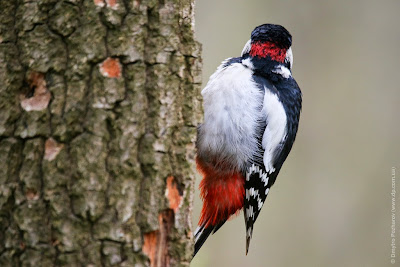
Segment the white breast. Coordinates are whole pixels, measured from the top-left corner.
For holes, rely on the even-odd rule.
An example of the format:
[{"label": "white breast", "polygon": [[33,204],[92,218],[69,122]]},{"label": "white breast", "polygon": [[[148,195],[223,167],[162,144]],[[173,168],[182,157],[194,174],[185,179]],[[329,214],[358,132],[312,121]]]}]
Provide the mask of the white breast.
[{"label": "white breast", "polygon": [[239,63],[235,63],[224,68],[220,67],[210,78],[208,83],[202,92],[204,103],[204,122],[199,129],[198,142],[198,152],[200,156],[216,158],[222,162],[231,164],[239,169],[243,168],[246,163],[253,155],[257,148],[256,130],[261,114],[261,110],[263,99],[263,92],[257,87],[252,78],[252,71]]}]

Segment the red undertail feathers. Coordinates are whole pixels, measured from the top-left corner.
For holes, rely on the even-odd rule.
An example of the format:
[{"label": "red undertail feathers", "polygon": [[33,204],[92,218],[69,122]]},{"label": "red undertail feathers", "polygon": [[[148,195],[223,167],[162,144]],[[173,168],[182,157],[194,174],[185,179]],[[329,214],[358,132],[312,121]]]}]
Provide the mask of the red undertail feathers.
[{"label": "red undertail feathers", "polygon": [[232,215],[236,213],[242,209],[244,201],[244,196],[245,192],[244,185],[244,177],[238,172],[234,172],[227,170],[217,170],[212,166],[208,166],[197,160],[197,169],[203,174],[203,178],[200,184],[201,196],[203,203],[199,224],[201,226],[207,227],[216,225],[227,220]]}]

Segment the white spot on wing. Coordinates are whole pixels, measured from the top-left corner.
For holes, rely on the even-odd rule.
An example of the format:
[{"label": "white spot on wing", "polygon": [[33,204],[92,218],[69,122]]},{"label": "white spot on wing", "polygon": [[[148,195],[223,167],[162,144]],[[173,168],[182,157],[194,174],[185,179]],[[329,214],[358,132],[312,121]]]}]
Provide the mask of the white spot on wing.
[{"label": "white spot on wing", "polygon": [[246,181],[249,181],[250,179],[250,174],[252,173],[248,172],[246,174]]},{"label": "white spot on wing", "polygon": [[254,215],[253,206],[250,205],[246,210],[246,217],[249,218],[253,218],[254,221]]},{"label": "white spot on wing", "polygon": [[263,203],[259,197],[258,200],[258,210],[262,210],[261,209],[263,205]]},{"label": "white spot on wing", "polygon": [[269,179],[269,176],[268,178],[267,173],[261,174],[260,172],[260,177],[263,182],[264,182],[264,186],[266,187],[268,183]]},{"label": "white spot on wing", "polygon": [[[250,175],[254,173],[258,173],[259,175],[259,177],[264,184],[264,187],[267,187],[269,179],[268,174],[263,172],[259,167],[254,164],[252,164],[251,168],[250,166],[247,173],[246,174],[246,180],[249,181],[250,179]],[[253,187],[249,189],[246,189],[246,198],[249,202],[251,196],[252,197],[256,199],[257,199],[258,205],[258,209],[261,210],[263,203],[262,199],[260,198],[259,191],[254,189]],[[268,187],[267,190],[269,190]]]}]

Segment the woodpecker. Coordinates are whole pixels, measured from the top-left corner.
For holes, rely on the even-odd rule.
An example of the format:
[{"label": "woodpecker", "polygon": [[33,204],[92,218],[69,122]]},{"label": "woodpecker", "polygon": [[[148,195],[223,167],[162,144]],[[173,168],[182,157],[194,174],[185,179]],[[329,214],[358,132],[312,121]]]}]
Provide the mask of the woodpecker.
[{"label": "woodpecker", "polygon": [[293,62],[291,34],[282,26],[273,24],[263,24],[254,29],[240,56],[224,60],[211,77],[202,92],[204,112],[204,123],[198,127],[196,165],[203,178],[200,184],[201,196],[203,204],[198,226],[194,234],[195,242],[194,257],[211,233],[215,233],[230,217],[238,213],[243,209],[246,229],[246,255],[247,255],[254,225],[271,187],[275,182],[277,176],[293,145],[297,133],[302,102],[302,93],[291,72]]}]

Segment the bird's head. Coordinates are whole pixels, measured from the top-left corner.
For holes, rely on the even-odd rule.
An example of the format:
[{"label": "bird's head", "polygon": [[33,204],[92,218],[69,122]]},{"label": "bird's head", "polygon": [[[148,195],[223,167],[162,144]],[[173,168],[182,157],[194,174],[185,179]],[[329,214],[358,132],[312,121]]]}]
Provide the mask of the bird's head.
[{"label": "bird's head", "polygon": [[246,44],[242,52],[242,56],[248,56],[255,59],[265,59],[279,63],[283,64],[289,68],[287,69],[291,69],[293,64],[293,58],[291,46],[292,44],[292,37],[290,33],[281,25],[269,24],[264,24],[257,27],[253,30],[251,34],[251,38]]}]

